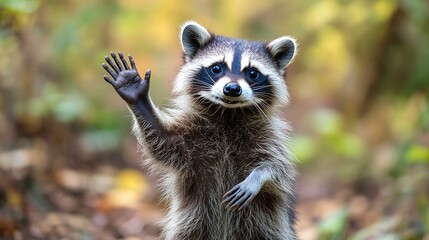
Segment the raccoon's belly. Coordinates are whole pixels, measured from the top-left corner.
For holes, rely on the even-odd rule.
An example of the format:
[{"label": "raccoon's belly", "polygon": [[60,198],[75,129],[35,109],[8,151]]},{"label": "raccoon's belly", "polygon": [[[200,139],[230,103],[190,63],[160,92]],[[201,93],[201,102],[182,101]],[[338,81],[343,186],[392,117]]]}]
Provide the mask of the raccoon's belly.
[{"label": "raccoon's belly", "polygon": [[[203,186],[194,186],[197,192],[189,192],[185,195],[176,198],[173,205],[175,206],[169,214],[167,229],[174,229],[174,236],[170,239],[202,239],[211,240],[226,239],[230,240],[253,239],[290,239],[282,237],[283,233],[277,231],[275,228],[269,229],[273,226],[280,227],[282,231],[287,228],[286,222],[281,222],[281,208],[272,204],[273,199],[265,194],[256,197],[250,205],[240,211],[226,208],[222,201],[223,192],[218,191],[216,187],[211,188],[207,188]],[[268,207],[262,207],[268,204]]]},{"label": "raccoon's belly", "polygon": [[255,141],[251,144],[244,144],[240,141],[230,139],[223,134],[208,131],[206,132],[194,132],[191,134],[185,134],[186,141],[189,148],[189,152],[185,167],[181,169],[174,183],[178,197],[182,200],[181,205],[191,208],[197,206],[207,206],[209,212],[216,211],[218,216],[226,207],[221,205],[224,194],[237,184],[244,180],[260,159],[254,150],[256,145]]}]

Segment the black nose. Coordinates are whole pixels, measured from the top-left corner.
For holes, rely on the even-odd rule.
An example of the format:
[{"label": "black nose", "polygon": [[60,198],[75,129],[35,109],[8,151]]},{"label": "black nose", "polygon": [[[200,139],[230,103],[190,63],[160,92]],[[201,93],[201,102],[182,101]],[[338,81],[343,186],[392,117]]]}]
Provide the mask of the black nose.
[{"label": "black nose", "polygon": [[226,84],[223,89],[223,93],[227,96],[232,97],[237,97],[241,95],[242,94],[242,90],[239,84],[235,82],[230,82]]}]

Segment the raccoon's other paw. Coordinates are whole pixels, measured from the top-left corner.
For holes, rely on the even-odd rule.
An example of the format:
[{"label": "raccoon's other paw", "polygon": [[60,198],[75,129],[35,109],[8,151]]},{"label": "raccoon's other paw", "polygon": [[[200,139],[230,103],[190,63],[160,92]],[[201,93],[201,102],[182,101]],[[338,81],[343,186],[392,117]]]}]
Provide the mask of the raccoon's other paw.
[{"label": "raccoon's other paw", "polygon": [[109,66],[103,62],[102,67],[108,72],[111,77],[104,75],[104,80],[113,86],[117,92],[127,103],[132,105],[137,103],[140,100],[144,100],[144,101],[148,99],[148,94],[150,81],[151,71],[149,70],[146,71],[144,79],[141,78],[136,67],[133,57],[129,54],[129,61],[131,65],[131,69],[126,60],[121,52],[118,53],[120,60],[119,60],[114,52],[110,54],[113,59],[113,61],[107,55],[105,59]]},{"label": "raccoon's other paw", "polygon": [[262,186],[260,183],[247,179],[236,185],[224,195],[222,204],[226,204],[226,207],[229,208],[236,209],[240,210],[249,205],[249,204],[253,199],[259,192]]}]

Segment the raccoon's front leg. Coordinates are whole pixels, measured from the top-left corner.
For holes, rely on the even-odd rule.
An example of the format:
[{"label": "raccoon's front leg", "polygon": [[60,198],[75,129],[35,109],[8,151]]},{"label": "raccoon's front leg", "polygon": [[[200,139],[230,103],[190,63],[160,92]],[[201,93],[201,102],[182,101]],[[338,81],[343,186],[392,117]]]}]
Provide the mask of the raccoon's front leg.
[{"label": "raccoon's front leg", "polygon": [[271,176],[264,165],[256,168],[247,176],[245,180],[236,185],[225,194],[223,198],[223,204],[226,204],[226,208],[237,208],[240,210],[248,205],[254,198],[259,192],[264,184],[269,180]]},{"label": "raccoon's front leg", "polygon": [[128,105],[135,117],[143,135],[153,155],[159,160],[167,164],[171,163],[178,157],[177,155],[183,152],[181,148],[181,138],[175,134],[167,130],[163,125],[148,94],[151,74],[151,70],[147,70],[143,80],[138,72],[133,58],[129,55],[130,68],[126,60],[121,52],[118,53],[119,60],[114,52],[110,52],[113,60],[106,56],[105,59],[109,66],[103,62],[103,68],[108,72],[111,77],[105,75],[104,78],[108,83],[112,85],[119,95]]}]

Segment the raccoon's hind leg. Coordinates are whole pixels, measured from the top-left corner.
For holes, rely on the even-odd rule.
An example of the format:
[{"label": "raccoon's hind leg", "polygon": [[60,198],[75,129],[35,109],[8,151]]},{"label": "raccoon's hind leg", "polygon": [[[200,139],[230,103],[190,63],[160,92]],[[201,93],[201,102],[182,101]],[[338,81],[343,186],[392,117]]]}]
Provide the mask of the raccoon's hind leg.
[{"label": "raccoon's hind leg", "polygon": [[105,59],[109,65],[103,63],[103,67],[108,73],[112,77],[104,76],[105,81],[112,85],[122,99],[127,103],[137,122],[141,131],[143,137],[149,147],[149,149],[154,157],[165,164],[170,165],[174,164],[179,165],[177,159],[184,159],[179,156],[184,153],[184,144],[182,138],[176,134],[170,131],[163,125],[149,96],[149,90],[151,71],[147,70],[143,79],[140,77],[133,58],[129,55],[130,68],[126,60],[121,52],[118,53],[120,60],[113,51],[111,54],[113,60],[106,56]]}]

